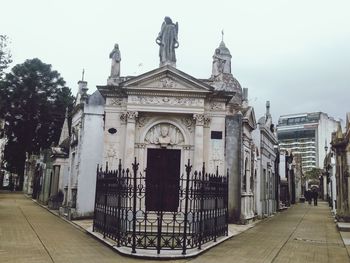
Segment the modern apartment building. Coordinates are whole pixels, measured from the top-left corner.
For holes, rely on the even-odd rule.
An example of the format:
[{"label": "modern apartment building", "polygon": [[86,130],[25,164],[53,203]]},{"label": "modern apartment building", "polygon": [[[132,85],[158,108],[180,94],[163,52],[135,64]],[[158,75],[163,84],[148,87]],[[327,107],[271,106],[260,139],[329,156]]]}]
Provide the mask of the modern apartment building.
[{"label": "modern apartment building", "polygon": [[325,157],[325,152],[324,147],[330,143],[332,132],[336,131],[339,122],[330,117],[326,113],[320,112],[314,112],[312,113],[308,113],[292,114],[280,116],[277,128],[277,132],[280,149],[282,151],[287,151],[293,154],[300,154],[301,158],[303,171],[309,170],[315,167],[323,168],[323,161]]}]

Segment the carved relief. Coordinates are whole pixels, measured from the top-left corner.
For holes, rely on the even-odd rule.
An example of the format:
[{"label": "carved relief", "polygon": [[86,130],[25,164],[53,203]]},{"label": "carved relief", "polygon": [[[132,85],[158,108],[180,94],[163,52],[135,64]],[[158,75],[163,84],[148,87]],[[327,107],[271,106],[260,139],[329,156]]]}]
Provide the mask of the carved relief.
[{"label": "carved relief", "polygon": [[140,126],[140,128],[144,126],[149,120],[150,119],[149,117],[141,116],[139,118],[138,116],[137,123],[139,128]]},{"label": "carved relief", "polygon": [[113,98],[111,99],[110,100],[109,105],[114,106],[121,106],[123,103],[123,98]]},{"label": "carved relief", "polygon": [[225,107],[223,107],[223,104],[219,102],[211,102],[209,105],[209,110],[212,111],[216,111],[225,110]]},{"label": "carved relief", "polygon": [[172,79],[168,78],[163,78],[165,79],[161,79],[160,81],[162,85],[163,88],[174,88],[176,84]]},{"label": "carved relief", "polygon": [[167,123],[160,123],[150,128],[145,137],[145,141],[150,144],[159,144],[162,146],[171,145],[175,145],[180,144],[184,142],[184,137],[182,133],[178,128],[171,124]]},{"label": "carved relief", "polygon": [[121,113],[120,117],[121,123],[125,124],[127,121],[127,112],[122,112],[124,113]]},{"label": "carved relief", "polygon": [[189,131],[191,134],[193,131],[193,129],[194,119],[189,117],[186,117],[181,119],[182,122],[186,127]]},{"label": "carved relief", "polygon": [[114,145],[110,145],[107,151],[107,158],[110,159],[115,157],[117,153],[115,148]]},{"label": "carved relief", "polygon": [[132,103],[139,104],[144,104],[171,105],[196,106],[202,106],[202,100],[200,99],[191,98],[173,97],[169,97],[149,96],[135,96],[131,98]]}]

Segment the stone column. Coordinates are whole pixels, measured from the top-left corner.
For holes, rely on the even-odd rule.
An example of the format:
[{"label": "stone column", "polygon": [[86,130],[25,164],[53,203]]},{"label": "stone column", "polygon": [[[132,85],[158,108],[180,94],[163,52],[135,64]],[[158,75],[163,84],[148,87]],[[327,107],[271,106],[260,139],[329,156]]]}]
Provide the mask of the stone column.
[{"label": "stone column", "polygon": [[132,169],[132,164],[134,160],[135,156],[135,137],[136,119],[138,115],[138,112],[132,111],[128,111],[126,114],[127,121],[126,128],[125,144],[124,157],[124,168],[127,169],[127,168]]},{"label": "stone column", "polygon": [[[210,129],[211,119],[209,116],[205,115],[204,118],[204,139],[203,137],[204,142],[204,146],[203,150],[204,158],[203,162],[205,162],[206,169],[208,172],[209,164],[209,156],[212,156],[211,150],[211,146]],[[221,168],[220,166],[219,170]]]},{"label": "stone column", "polygon": [[195,134],[194,153],[194,160],[193,171],[195,170],[200,171],[203,165],[204,155],[203,139],[204,137],[204,128],[203,128],[205,117],[203,114],[194,114],[193,117],[195,121]]}]

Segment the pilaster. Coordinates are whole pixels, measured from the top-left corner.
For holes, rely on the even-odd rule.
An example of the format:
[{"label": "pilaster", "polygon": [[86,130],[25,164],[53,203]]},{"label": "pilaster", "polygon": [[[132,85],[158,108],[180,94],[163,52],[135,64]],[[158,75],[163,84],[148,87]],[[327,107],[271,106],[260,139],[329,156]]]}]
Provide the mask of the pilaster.
[{"label": "pilaster", "polygon": [[131,169],[131,165],[133,162],[135,155],[135,136],[136,120],[138,116],[138,112],[136,111],[129,111],[123,116],[125,116],[126,122],[126,129],[125,142],[124,163],[124,167]]},{"label": "pilaster", "polygon": [[201,169],[203,165],[204,155],[204,143],[203,145],[204,139],[204,131],[205,115],[203,114],[194,114],[193,117],[195,121],[195,135],[194,156],[194,170],[199,170]]}]

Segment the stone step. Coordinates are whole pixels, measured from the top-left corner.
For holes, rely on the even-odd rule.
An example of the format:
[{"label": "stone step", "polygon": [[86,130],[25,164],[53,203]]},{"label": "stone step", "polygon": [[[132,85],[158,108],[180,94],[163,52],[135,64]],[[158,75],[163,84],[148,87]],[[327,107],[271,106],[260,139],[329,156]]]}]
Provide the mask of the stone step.
[{"label": "stone step", "polygon": [[337,222],[337,227],[339,231],[346,232],[350,232],[350,223],[342,222]]}]

